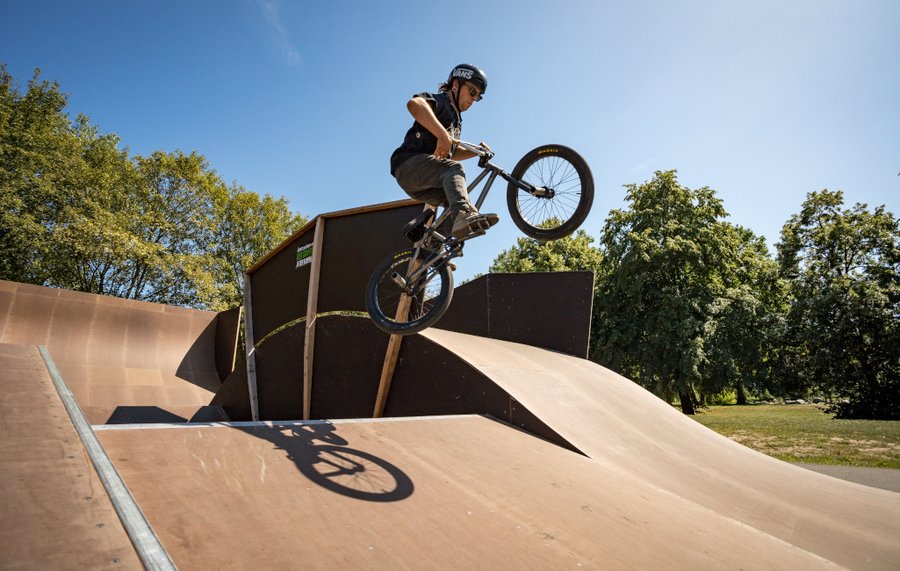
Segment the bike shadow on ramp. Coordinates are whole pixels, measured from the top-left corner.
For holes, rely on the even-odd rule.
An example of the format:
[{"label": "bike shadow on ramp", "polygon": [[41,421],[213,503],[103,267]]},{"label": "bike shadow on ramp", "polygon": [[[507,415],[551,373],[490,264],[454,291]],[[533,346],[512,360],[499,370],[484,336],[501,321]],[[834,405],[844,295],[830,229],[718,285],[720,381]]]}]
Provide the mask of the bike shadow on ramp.
[{"label": "bike shadow on ramp", "polygon": [[288,459],[293,462],[299,472],[316,485],[349,498],[373,502],[394,502],[406,499],[412,495],[415,487],[410,477],[400,468],[387,460],[369,452],[351,447],[349,442],[338,433],[338,426],[326,421],[275,423],[254,426],[243,426],[238,429],[249,435],[272,443],[275,449],[284,451]]}]

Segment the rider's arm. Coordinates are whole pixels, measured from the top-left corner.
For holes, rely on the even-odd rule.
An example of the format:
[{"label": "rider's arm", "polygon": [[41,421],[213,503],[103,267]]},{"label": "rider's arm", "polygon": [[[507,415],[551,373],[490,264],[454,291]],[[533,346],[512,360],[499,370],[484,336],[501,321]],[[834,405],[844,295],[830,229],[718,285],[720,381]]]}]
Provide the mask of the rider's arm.
[{"label": "rider's arm", "polygon": [[[453,160],[459,161],[475,157],[480,155],[461,147],[458,147],[452,157]],[[490,147],[484,142],[480,142],[479,145],[490,151]]]},{"label": "rider's arm", "polygon": [[[437,118],[430,104],[424,99],[420,97],[414,97],[407,102],[407,109],[417,122],[423,126],[437,138],[437,146],[433,156],[440,158],[448,158],[453,141],[446,129],[441,124]],[[457,155],[461,152],[457,150]]]}]

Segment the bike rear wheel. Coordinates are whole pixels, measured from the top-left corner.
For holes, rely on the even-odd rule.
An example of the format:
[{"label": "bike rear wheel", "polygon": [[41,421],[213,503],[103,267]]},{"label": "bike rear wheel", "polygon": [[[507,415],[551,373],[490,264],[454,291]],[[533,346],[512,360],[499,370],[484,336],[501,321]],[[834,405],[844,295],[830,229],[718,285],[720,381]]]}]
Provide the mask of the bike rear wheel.
[{"label": "bike rear wheel", "polygon": [[373,323],[381,330],[387,333],[405,335],[416,333],[434,324],[446,312],[452,298],[453,284],[452,273],[443,260],[425,270],[412,284],[408,278],[423,261],[424,256],[414,257],[415,251],[409,249],[395,253],[382,262],[372,275],[367,286],[366,301],[367,310]]},{"label": "bike rear wheel", "polygon": [[517,180],[548,191],[541,195],[532,194],[512,183],[508,185],[507,200],[511,218],[519,229],[530,237],[541,241],[556,240],[571,234],[583,223],[591,209],[594,193],[592,173],[586,161],[573,149],[560,145],[544,145],[529,152],[523,157],[512,171],[511,176]]}]

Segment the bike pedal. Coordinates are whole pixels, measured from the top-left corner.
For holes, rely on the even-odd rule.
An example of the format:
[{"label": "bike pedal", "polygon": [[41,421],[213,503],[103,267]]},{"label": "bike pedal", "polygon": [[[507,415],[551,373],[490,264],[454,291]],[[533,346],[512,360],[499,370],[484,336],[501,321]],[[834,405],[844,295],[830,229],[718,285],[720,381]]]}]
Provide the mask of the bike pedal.
[{"label": "bike pedal", "polygon": [[496,223],[497,218],[495,215],[493,220],[486,218],[481,218],[471,221],[468,226],[469,234],[464,238],[468,239],[483,235]]}]

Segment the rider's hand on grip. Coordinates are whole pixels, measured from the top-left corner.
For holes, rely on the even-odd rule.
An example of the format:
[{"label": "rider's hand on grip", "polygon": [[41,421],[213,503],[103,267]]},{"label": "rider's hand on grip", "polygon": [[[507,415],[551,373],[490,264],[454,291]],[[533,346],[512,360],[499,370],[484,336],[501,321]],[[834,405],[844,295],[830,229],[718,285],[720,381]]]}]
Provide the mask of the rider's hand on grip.
[{"label": "rider's hand on grip", "polygon": [[455,149],[455,145],[456,141],[450,137],[448,133],[444,133],[445,136],[438,138],[436,147],[433,156],[439,159],[448,159],[452,157],[452,154]]}]

